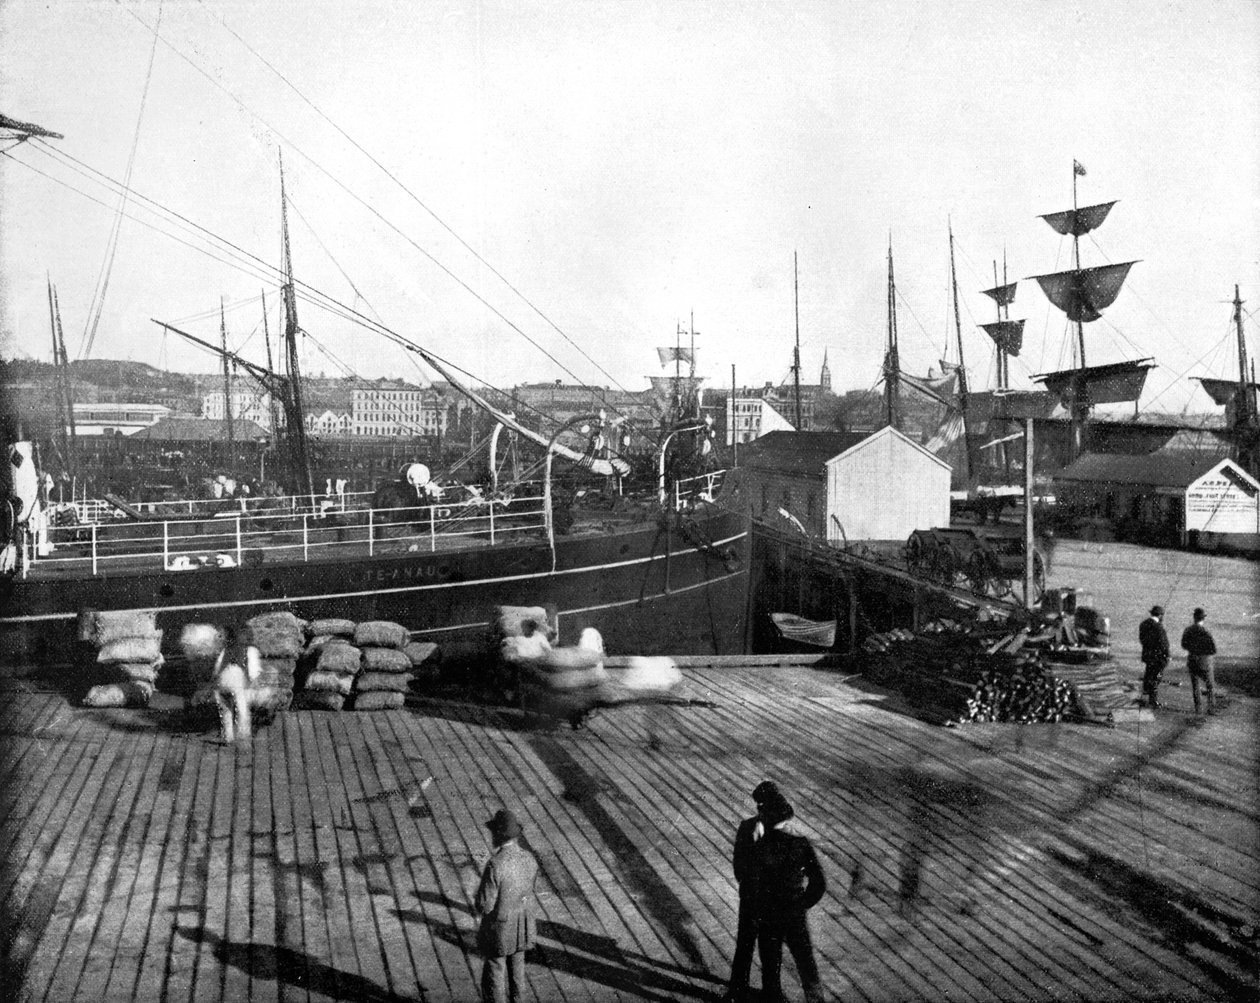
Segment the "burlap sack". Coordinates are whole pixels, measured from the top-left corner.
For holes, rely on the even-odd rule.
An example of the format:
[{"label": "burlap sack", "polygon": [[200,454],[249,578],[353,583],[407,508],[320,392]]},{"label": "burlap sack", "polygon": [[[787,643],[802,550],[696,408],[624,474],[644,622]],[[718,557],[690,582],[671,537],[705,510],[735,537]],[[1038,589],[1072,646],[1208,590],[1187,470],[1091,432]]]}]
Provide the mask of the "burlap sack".
[{"label": "burlap sack", "polygon": [[346,697],[339,693],[334,693],[323,691],[304,691],[294,695],[295,703],[304,708],[337,711],[341,710],[344,705]]},{"label": "burlap sack", "polygon": [[362,667],[364,671],[401,673],[409,671],[412,666],[412,662],[405,652],[394,648],[364,647],[362,651]]},{"label": "burlap sack", "polygon": [[96,661],[101,664],[107,664],[127,662],[156,662],[161,656],[161,631],[154,631],[148,636],[119,637],[104,644],[98,652]]},{"label": "burlap sack", "polygon": [[361,667],[361,652],[359,648],[346,643],[342,640],[334,638],[320,647],[315,663],[315,670],[321,672],[332,672],[350,675],[358,674]]},{"label": "burlap sack", "polygon": [[373,711],[399,709],[405,705],[405,695],[400,692],[378,691],[359,693],[353,699],[352,708],[356,711]]},{"label": "burlap sack", "polygon": [[325,671],[316,671],[307,676],[304,689],[308,692],[327,692],[338,693],[344,696],[350,693],[353,683],[353,676]]},{"label": "burlap sack", "polygon": [[403,693],[407,692],[412,677],[410,673],[405,673],[364,671],[354,681],[354,692],[390,691]]},{"label": "burlap sack", "polygon": [[355,646],[372,646],[401,649],[409,642],[409,634],[405,627],[397,623],[388,621],[365,621],[357,625],[353,637]]},{"label": "burlap sack", "polygon": [[99,647],[121,638],[152,636],[156,630],[156,612],[83,610],[79,615],[77,627],[78,639]]},{"label": "burlap sack", "polygon": [[160,663],[139,662],[139,663],[124,662],[114,664],[113,668],[120,676],[120,681],[128,681],[143,682],[151,686],[156,685]]},{"label": "burlap sack", "polygon": [[317,637],[321,635],[338,636],[349,638],[354,636],[356,625],[352,620],[337,618],[318,618],[310,622],[307,626],[307,634],[312,637]]},{"label": "burlap sack", "polygon": [[290,658],[295,659],[302,655],[305,649],[304,636],[302,632],[291,627],[260,626],[250,628],[250,640],[264,658]]},{"label": "burlap sack", "polygon": [[128,682],[99,685],[91,688],[84,699],[84,705],[92,707],[146,707],[154,689],[149,683],[130,681]]},{"label": "burlap sack", "polygon": [[308,622],[287,611],[280,611],[261,614],[251,618],[245,623],[251,631],[265,630],[270,631],[293,631],[303,635]]}]

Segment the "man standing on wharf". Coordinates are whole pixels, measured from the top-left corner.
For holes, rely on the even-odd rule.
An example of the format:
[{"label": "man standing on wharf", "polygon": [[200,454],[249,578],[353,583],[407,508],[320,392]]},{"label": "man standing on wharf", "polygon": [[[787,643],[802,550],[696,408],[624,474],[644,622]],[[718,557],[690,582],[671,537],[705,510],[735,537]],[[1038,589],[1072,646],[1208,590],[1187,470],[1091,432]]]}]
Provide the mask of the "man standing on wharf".
[{"label": "man standing on wharf", "polygon": [[484,870],[475,900],[475,908],[481,920],[478,936],[478,945],[484,956],[482,991],[484,1003],[501,1003],[523,1000],[527,993],[525,970],[525,952],[534,946],[536,926],[534,896],[534,885],[538,870],[537,860],[531,852],[516,843],[523,830],[513,813],[502,808],[486,823],[496,849]]},{"label": "man standing on wharf", "polygon": [[1167,634],[1162,622],[1164,611],[1162,606],[1156,605],[1151,608],[1149,617],[1139,625],[1139,639],[1141,646],[1141,658],[1145,667],[1143,690],[1148,699],[1148,705],[1152,708],[1159,708],[1158,687],[1164,670],[1170,659],[1170,649]]},{"label": "man standing on wharf", "polygon": [[1187,665],[1191,678],[1193,700],[1196,714],[1201,713],[1201,689],[1207,692],[1207,714],[1215,714],[1214,699],[1214,659],[1216,648],[1213,637],[1204,625],[1207,613],[1201,608],[1196,608],[1193,613],[1193,623],[1183,632],[1180,646],[1187,651]]},{"label": "man standing on wharf", "polygon": [[[736,833],[732,861],[734,873],[739,889],[739,904],[736,943],[728,989],[722,1003],[739,1003],[747,997],[753,953],[757,942],[757,924],[754,911],[755,885],[755,869],[754,852],[765,831],[765,824],[759,814],[741,821]],[[782,796],[773,781],[765,780],[757,785],[751,794],[760,811],[761,805],[769,798]]]},{"label": "man standing on wharf", "polygon": [[783,1001],[781,982],[782,947],[786,943],[795,961],[807,1003],[822,1001],[822,988],[807,921],[807,911],[820,901],[826,889],[825,878],[810,841],[793,818],[793,808],[782,794],[775,792],[767,795],[759,807],[759,816],[765,831],[754,850],[754,904],[762,977],[762,998],[769,1003]]}]

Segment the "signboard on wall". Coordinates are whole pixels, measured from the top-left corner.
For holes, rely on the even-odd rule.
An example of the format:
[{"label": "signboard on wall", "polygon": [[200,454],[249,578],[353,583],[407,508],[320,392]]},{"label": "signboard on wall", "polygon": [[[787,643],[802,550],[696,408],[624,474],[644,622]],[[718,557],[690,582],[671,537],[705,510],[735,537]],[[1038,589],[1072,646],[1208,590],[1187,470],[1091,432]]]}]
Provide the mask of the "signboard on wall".
[{"label": "signboard on wall", "polygon": [[1225,460],[1187,487],[1185,503],[1186,529],[1218,533],[1256,534],[1260,531],[1260,485],[1231,461]]}]

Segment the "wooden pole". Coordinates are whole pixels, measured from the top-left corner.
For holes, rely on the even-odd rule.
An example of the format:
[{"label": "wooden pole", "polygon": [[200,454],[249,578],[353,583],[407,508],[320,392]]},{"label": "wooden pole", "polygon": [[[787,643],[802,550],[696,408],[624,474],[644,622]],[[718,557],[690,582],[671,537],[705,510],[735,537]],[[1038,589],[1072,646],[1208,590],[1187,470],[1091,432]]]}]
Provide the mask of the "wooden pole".
[{"label": "wooden pole", "polygon": [[1033,507],[1033,461],[1034,453],[1033,430],[1033,419],[1025,416],[1024,423],[1024,572],[1023,595],[1025,607],[1031,609],[1033,597],[1034,559]]}]

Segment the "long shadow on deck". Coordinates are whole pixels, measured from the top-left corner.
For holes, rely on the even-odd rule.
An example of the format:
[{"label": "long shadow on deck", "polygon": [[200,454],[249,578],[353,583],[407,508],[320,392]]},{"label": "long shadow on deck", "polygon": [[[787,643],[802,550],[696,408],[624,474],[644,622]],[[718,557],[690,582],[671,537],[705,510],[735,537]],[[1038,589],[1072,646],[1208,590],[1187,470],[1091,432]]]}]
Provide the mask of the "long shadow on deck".
[{"label": "long shadow on deck", "polygon": [[[333,999],[361,1001],[365,1003],[414,1003],[415,997],[400,996],[357,974],[341,971],[303,952],[270,945],[232,942],[204,928],[177,926],[176,931],[179,935],[196,943],[209,946],[216,960],[244,972],[252,978],[286,984],[325,995]],[[422,997],[426,990],[421,986],[417,988]]]},{"label": "long shadow on deck", "polygon": [[[528,964],[568,974],[639,998],[666,1003],[684,997],[702,1000],[717,1000],[719,993],[699,988],[686,979],[718,983],[722,981],[706,972],[696,972],[631,951],[626,951],[613,939],[549,920],[539,919],[537,923],[538,943],[528,956]],[[394,910],[401,920],[425,923],[431,933],[457,946],[466,948],[469,937],[452,924],[435,922],[420,910]],[[471,916],[473,912],[467,905],[440,894],[420,892],[415,895],[420,901]]]}]

